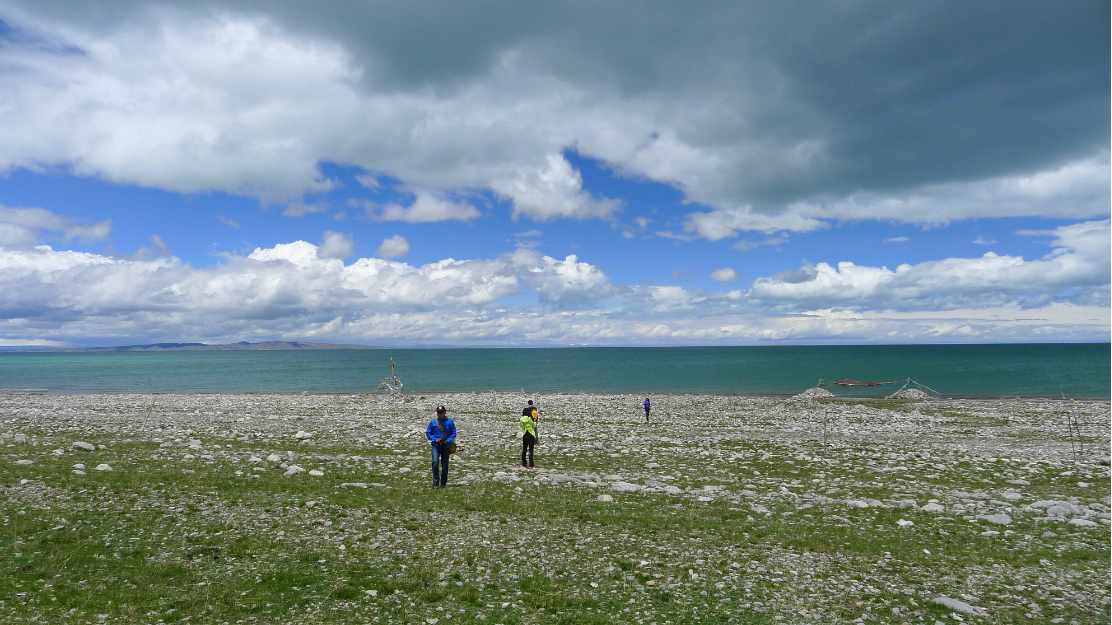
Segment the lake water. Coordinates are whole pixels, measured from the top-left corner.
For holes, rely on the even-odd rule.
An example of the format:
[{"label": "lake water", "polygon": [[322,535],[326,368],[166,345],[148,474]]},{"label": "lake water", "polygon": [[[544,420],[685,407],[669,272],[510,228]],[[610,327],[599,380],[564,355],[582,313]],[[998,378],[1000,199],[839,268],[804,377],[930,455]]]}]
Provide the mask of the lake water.
[{"label": "lake water", "polygon": [[[0,353],[0,390],[58,393],[259,393],[264,392],[361,393],[373,391],[388,373],[391,356],[407,393],[446,391],[508,391],[614,393],[729,393],[771,395],[794,394],[815,386],[820,378],[829,381],[847,378],[868,381],[914,380],[950,397],[1057,397],[1103,399],[1110,398],[1110,344],[1097,344],[690,347],[487,349],[397,349],[286,351],[68,352]],[[881,396],[896,391],[899,385],[862,388],[827,387],[838,395]]]}]

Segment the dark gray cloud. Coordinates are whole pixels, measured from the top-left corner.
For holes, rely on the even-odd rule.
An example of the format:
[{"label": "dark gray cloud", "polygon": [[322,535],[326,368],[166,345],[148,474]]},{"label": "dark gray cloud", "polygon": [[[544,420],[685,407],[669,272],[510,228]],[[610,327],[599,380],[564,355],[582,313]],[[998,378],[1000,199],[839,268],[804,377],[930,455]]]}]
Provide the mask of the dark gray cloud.
[{"label": "dark gray cloud", "polygon": [[[864,191],[883,192],[1043,171],[1093,156],[1109,149],[1110,15],[1108,3],[994,2],[857,2],[681,3],[328,2],[237,0],[204,4],[38,0],[22,4],[21,14],[107,32],[164,19],[166,11],[201,16],[229,13],[267,18],[291,33],[339,42],[364,70],[363,86],[369,93],[431,91],[448,94],[492,73],[509,56],[533,74],[554,77],[584,90],[644,103],[677,142],[713,154],[716,171],[670,176],[630,163],[616,163],[617,169],[674,183],[704,202],[750,204],[757,210],[776,210],[793,201],[836,198]],[[593,155],[607,158],[597,145]]]}]

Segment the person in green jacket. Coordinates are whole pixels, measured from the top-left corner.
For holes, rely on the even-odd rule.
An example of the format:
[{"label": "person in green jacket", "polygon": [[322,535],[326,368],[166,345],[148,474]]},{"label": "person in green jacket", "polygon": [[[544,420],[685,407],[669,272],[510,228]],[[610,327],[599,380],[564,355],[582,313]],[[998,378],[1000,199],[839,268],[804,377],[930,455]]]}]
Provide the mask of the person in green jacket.
[{"label": "person in green jacket", "polygon": [[536,425],[538,418],[538,414],[537,410],[533,405],[533,401],[529,400],[527,406],[523,409],[520,421],[522,432],[522,444],[521,463],[523,468],[535,468],[534,461],[534,451],[536,440]]}]

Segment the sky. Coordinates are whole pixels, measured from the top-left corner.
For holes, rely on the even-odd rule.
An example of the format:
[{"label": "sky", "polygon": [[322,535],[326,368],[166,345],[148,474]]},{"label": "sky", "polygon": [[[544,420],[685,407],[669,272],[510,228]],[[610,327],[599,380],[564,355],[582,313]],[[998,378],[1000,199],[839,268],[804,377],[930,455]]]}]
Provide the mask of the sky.
[{"label": "sky", "polygon": [[1110,10],[1107,2],[982,2],[491,2],[113,1],[0,0],[0,347],[285,340],[394,346],[733,345],[1109,341],[1112,262],[1110,147]]}]

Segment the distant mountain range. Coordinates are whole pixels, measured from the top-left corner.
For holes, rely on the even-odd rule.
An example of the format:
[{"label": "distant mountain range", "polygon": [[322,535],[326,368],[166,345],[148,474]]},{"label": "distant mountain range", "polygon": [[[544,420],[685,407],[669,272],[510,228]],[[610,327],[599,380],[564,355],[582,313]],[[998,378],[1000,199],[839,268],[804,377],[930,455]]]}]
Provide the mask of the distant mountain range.
[{"label": "distant mountain range", "polygon": [[239,343],[221,344],[189,343],[160,343],[141,345],[102,347],[89,347],[79,348],[75,347],[57,348],[29,347],[7,347],[2,351],[43,351],[66,352],[150,352],[173,351],[254,351],[356,349],[361,350],[384,349],[380,347],[348,344],[338,344],[303,342],[269,341],[255,343],[244,341]]}]

